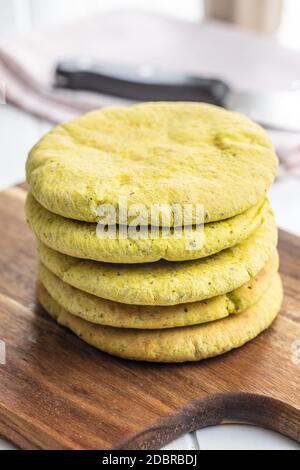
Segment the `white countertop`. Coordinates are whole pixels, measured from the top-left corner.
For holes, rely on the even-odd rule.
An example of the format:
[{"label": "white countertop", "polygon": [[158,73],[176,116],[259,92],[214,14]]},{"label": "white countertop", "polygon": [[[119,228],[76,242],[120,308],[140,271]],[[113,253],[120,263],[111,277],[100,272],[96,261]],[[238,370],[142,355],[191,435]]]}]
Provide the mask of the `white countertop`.
[{"label": "white countertop", "polygon": [[[39,137],[49,129],[49,125],[25,114],[9,106],[0,106],[1,152],[0,175],[0,190],[24,180],[24,168],[28,150],[36,142]],[[275,433],[254,427],[229,425],[210,428],[186,435],[168,446],[167,449],[177,449],[181,450],[188,449],[212,450],[219,449],[282,449],[299,450],[300,446],[293,442]],[[288,178],[275,184],[271,191],[270,196],[277,218],[280,227],[300,236],[300,220],[299,216],[300,198],[300,180],[293,178]],[[4,441],[0,441],[0,450],[15,448]]]}]

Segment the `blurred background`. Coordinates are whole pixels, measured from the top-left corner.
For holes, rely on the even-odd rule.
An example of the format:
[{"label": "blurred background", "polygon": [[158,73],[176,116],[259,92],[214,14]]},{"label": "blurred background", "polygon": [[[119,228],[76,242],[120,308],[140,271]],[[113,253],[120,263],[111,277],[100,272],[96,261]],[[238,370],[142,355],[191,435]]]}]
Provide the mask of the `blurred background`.
[{"label": "blurred background", "polygon": [[34,28],[41,28],[61,24],[78,19],[93,13],[122,8],[137,8],[144,11],[158,13],[193,22],[200,22],[205,15],[234,23],[241,26],[268,33],[277,33],[278,40],[283,44],[300,50],[299,18],[300,14],[300,3],[296,0],[87,0],[0,0],[0,36],[4,37],[18,32],[25,33],[30,31]]},{"label": "blurred background", "polygon": [[[284,90],[294,94],[295,100],[300,97],[300,0],[0,0],[0,190],[24,180],[24,167],[29,148],[54,124],[94,108],[127,101],[111,96],[81,91],[54,89],[55,69],[60,60],[80,59],[143,67],[161,66],[170,73],[191,73],[195,75],[221,78],[235,88],[264,93]],[[281,228],[300,235],[300,132],[268,129],[276,147],[280,160],[280,175],[270,195]],[[186,436],[169,448],[263,448],[294,448],[293,444],[271,433],[246,428],[226,427],[221,430],[203,430],[193,436]],[[283,104],[282,112],[288,113]]]}]

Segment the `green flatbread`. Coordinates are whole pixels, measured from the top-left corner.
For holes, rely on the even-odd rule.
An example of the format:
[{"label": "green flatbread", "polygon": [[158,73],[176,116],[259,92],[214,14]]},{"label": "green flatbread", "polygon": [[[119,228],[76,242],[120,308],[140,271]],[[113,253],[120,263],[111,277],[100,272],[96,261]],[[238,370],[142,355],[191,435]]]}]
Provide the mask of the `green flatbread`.
[{"label": "green flatbread", "polygon": [[27,219],[31,228],[39,240],[54,250],[73,257],[111,263],[141,263],[154,262],[163,259],[170,261],[180,261],[193,260],[207,257],[243,242],[262,224],[266,213],[270,208],[269,202],[265,201],[242,214],[224,221],[206,224],[204,228],[204,240],[202,231],[197,231],[195,227],[187,229],[185,236],[179,239],[172,233],[168,238],[164,238],[161,233],[156,237],[152,237],[150,230],[147,239],[104,239],[97,236],[97,225],[68,219],[54,214],[44,209],[29,193],[26,204]]},{"label": "green flatbread", "polygon": [[[125,198],[130,208],[134,204],[146,205],[146,214],[141,223],[148,226],[151,209],[155,204],[169,205],[190,203],[194,208],[198,204],[204,205],[206,222],[220,221],[241,214],[262,201],[273,182],[277,173],[278,163],[271,140],[262,128],[245,117],[214,106],[198,103],[145,103],[125,108],[110,108],[96,111],[53,129],[31,151],[27,164],[27,180],[31,192],[37,201],[50,211],[68,218],[90,222],[98,222],[98,206],[104,204],[109,204],[118,209],[120,198]],[[170,220],[166,226],[177,225],[175,220]],[[191,225],[196,223],[195,213]]]},{"label": "green flatbread", "polygon": [[231,293],[205,301],[168,307],[159,307],[127,305],[102,299],[74,288],[63,282],[43,265],[39,264],[39,280],[45,287],[53,299],[70,313],[92,323],[120,328],[145,329],[163,329],[200,324],[224,318],[231,314],[237,314],[257,303],[270,286],[279,266],[279,259],[277,251],[272,258],[258,275],[243,286]]},{"label": "green flatbread", "polygon": [[267,329],[275,319],[280,310],[283,295],[281,278],[277,274],[270,287],[261,299],[255,306],[251,307],[239,315],[233,315],[227,318],[202,325],[162,330],[143,330],[121,329],[97,325],[88,322],[70,314],[56,302],[52,298],[44,287],[40,285],[38,291],[39,301],[49,314],[60,324],[70,329],[78,336],[89,344],[105,352],[115,356],[138,361],[161,362],[167,363],[197,361],[220,355],[239,347],[258,336],[261,332]]},{"label": "green flatbread", "polygon": [[38,243],[38,248],[40,259],[44,265],[66,283],[81,290],[101,298],[127,304],[142,305],[157,305],[166,306],[189,303],[204,300],[231,292],[245,284],[261,271],[276,249],[278,233],[273,213],[269,212],[262,226],[246,241],[236,246],[211,257],[193,261],[172,263],[165,261],[150,264],[122,265],[109,264],[92,261],[81,260],[61,254],[52,250],[42,243]]}]

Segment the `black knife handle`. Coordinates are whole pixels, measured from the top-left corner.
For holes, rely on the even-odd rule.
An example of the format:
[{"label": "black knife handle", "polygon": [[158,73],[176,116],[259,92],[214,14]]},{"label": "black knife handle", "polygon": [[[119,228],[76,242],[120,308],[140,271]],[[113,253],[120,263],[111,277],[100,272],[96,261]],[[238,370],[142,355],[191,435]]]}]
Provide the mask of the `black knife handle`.
[{"label": "black knife handle", "polygon": [[56,86],[76,90],[86,90],[119,97],[140,101],[200,101],[222,106],[225,104],[230,88],[226,83],[218,79],[195,77],[176,72],[166,72],[155,70],[150,67],[145,66],[141,67],[134,67],[107,65],[99,65],[85,61],[62,62],[57,66],[56,73]]}]

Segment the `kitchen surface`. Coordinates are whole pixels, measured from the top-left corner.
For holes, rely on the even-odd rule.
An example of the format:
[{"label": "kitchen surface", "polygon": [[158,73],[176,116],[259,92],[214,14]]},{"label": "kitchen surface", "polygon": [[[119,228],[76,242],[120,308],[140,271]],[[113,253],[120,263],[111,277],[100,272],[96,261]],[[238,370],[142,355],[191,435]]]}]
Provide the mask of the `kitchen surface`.
[{"label": "kitchen surface", "polygon": [[[160,8],[160,2],[152,2],[149,30],[155,25],[159,34],[168,25],[167,41],[157,58],[151,49],[151,41],[145,39],[147,60],[160,67],[165,64],[165,52],[178,32],[184,37],[190,38],[189,33],[199,26],[199,40],[211,44],[204,47],[195,46],[203,61],[200,65],[195,63],[195,52],[187,50],[183,69],[197,74],[202,69],[204,73],[220,77],[236,87],[260,89],[271,83],[273,89],[283,88],[294,94],[296,100],[300,98],[300,37],[295,19],[300,10],[295,11],[295,2],[286,2],[278,32],[263,35],[218,21],[209,17],[202,28],[200,22],[204,20],[204,5],[197,1],[187,1],[184,9],[180,1],[165,2],[164,9]],[[2,65],[0,52],[0,82],[3,73],[11,73],[13,99],[3,99],[0,108],[1,150],[0,169],[0,191],[25,181],[24,169],[28,151],[53,125],[61,120],[78,115],[78,111],[90,106],[90,98],[86,99],[85,92],[79,92],[76,105],[70,106],[70,96],[48,89],[49,85],[38,65],[32,67],[32,74],[37,84],[36,91],[29,90],[27,98],[16,80],[15,71]],[[32,66],[37,57],[41,58],[49,51],[43,62],[44,70],[50,70],[57,57],[58,43],[51,39],[55,36],[51,31],[44,35],[43,28],[57,28],[57,37],[64,35],[60,20],[53,14],[54,8],[41,8],[36,1],[27,10],[22,1],[9,2],[14,5],[14,11],[5,8],[6,16],[0,16],[0,27],[4,29],[0,41],[0,49],[4,50],[9,41],[24,70]],[[270,200],[275,212],[278,225],[282,229],[300,237],[300,132],[267,129],[275,144],[280,161],[279,177],[270,191]],[[273,449],[300,450],[298,443],[276,433],[256,427],[227,424],[222,426],[203,429],[183,436],[167,446],[167,450],[215,450]],[[250,77],[245,60],[235,60],[240,41],[246,49],[251,60],[259,65]],[[184,58],[184,47],[169,53],[174,60],[167,64],[167,68],[175,73],[181,71],[180,61]],[[102,2],[101,9],[96,2],[92,2],[97,15],[107,15],[107,5],[119,7],[121,2]],[[132,13],[132,17],[146,26],[150,1],[145,3],[145,8],[139,13]],[[214,60],[212,52],[214,45],[221,55],[220,45],[226,41],[228,55]],[[75,22],[81,19],[83,6],[76,2],[76,8],[72,9]],[[118,47],[113,37],[109,48],[111,58],[117,59]],[[133,62],[141,61],[142,48],[132,52]],[[0,450],[16,449],[3,439],[0,443]],[[106,61],[109,57],[108,52],[102,50],[100,58]],[[70,26],[70,35],[78,30],[78,24]],[[70,6],[66,0],[64,4],[66,16],[70,11]],[[140,34],[142,27],[135,22],[132,26]],[[73,44],[65,44],[66,51],[71,53]],[[38,44],[33,42],[34,34],[42,39]],[[6,83],[3,79],[2,95],[6,95]],[[18,34],[25,34],[26,41],[18,39]],[[279,78],[274,76],[279,68],[282,73]],[[0,0],[0,9],[4,8],[5,0]],[[299,378],[299,363],[294,369]],[[122,12],[125,23],[129,13]],[[132,37],[129,41],[130,48],[136,39]],[[32,57],[28,52],[33,41]],[[157,19],[162,13],[167,20]],[[86,50],[86,45],[82,45],[81,54]],[[131,2],[130,7],[135,7],[138,2]],[[228,70],[223,63],[231,65]],[[38,25],[40,30],[35,30],[34,25]],[[118,25],[110,15],[112,23]],[[216,43],[211,45],[213,37]]]}]

